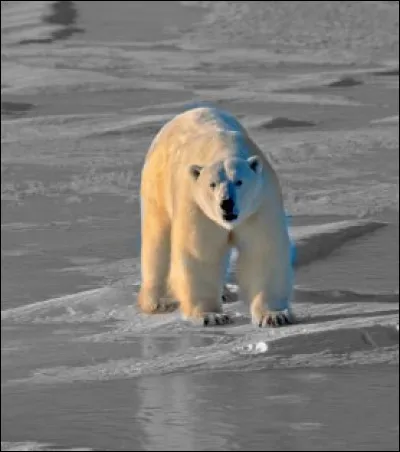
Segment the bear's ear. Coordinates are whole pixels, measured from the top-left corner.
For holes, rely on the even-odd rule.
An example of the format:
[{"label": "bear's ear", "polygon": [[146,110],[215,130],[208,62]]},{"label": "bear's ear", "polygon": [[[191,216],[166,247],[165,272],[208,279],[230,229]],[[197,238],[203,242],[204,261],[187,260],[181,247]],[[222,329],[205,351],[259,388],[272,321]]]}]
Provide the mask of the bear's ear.
[{"label": "bear's ear", "polygon": [[190,175],[195,179],[193,180],[197,180],[203,168],[202,166],[196,165],[191,165],[189,169],[190,173]]},{"label": "bear's ear", "polygon": [[261,172],[262,168],[262,164],[261,159],[257,156],[252,156],[247,159],[247,160],[251,169],[256,173],[258,174]]}]

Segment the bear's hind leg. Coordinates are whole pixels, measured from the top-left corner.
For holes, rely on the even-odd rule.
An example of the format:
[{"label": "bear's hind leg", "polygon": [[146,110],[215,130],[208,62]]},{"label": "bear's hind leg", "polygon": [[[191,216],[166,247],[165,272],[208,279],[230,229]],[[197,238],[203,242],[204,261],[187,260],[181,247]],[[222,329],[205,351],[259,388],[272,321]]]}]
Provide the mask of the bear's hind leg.
[{"label": "bear's hind leg", "polygon": [[140,291],[138,297],[138,303],[141,310],[146,313],[150,314],[173,311],[178,307],[177,303],[167,297],[167,279],[169,270],[170,256],[170,237],[171,231],[170,222],[166,212],[162,212],[150,202],[142,203],[142,224],[141,265],[141,272],[142,278]]}]

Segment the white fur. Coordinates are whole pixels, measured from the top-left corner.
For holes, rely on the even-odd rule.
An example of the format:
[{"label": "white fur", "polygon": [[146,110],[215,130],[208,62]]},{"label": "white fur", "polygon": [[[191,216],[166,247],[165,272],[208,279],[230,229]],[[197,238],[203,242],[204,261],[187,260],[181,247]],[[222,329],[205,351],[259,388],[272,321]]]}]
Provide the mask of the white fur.
[{"label": "white fur", "polygon": [[[233,158],[217,162],[209,166],[192,168],[192,174],[196,182],[193,195],[197,203],[208,217],[213,221],[228,230],[232,230],[237,226],[243,222],[258,209],[264,192],[267,188],[265,179],[262,170],[262,164],[257,157],[249,157],[249,159]],[[233,212],[238,219],[228,222],[224,220],[220,204],[224,198],[228,198],[232,199],[235,205]],[[251,169],[251,164],[255,165],[255,169]],[[235,185],[240,182],[240,186]]]},{"label": "white fur", "polygon": [[[290,245],[280,186],[277,176],[268,160],[237,120],[227,113],[211,108],[196,108],[179,115],[164,126],[153,142],[146,159],[142,174],[141,194],[142,200],[142,284],[139,300],[140,305],[145,312],[158,312],[163,305],[167,292],[179,301],[183,316],[203,319],[210,318],[210,313],[222,313],[221,299],[226,271],[226,256],[232,246],[238,250],[237,275],[242,297],[248,302],[253,321],[262,327],[285,320],[284,311],[289,309],[292,285],[292,273],[290,257]],[[220,201],[229,198],[234,203],[228,219]]]}]

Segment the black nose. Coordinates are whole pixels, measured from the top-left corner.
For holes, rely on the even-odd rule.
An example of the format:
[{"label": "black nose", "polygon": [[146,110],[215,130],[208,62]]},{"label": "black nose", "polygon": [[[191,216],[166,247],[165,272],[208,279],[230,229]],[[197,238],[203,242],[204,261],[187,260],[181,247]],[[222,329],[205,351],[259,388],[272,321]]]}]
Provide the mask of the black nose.
[{"label": "black nose", "polygon": [[224,199],[220,204],[221,209],[225,212],[232,212],[234,207],[234,203],[232,199],[228,198],[229,199]]}]

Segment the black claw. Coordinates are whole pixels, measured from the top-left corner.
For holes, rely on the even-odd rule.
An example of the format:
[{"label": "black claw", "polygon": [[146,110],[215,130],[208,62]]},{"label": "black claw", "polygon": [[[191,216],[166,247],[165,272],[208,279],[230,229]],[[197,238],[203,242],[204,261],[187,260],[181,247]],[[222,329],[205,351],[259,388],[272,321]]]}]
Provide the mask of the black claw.
[{"label": "black claw", "polygon": [[262,326],[263,321],[261,319],[258,326],[261,328]]},{"label": "black claw", "polygon": [[230,323],[230,319],[228,315],[224,315],[223,318],[225,323]]},{"label": "black claw", "polygon": [[207,315],[204,319],[203,324],[205,326],[207,326],[209,323],[209,319]]},{"label": "black claw", "polygon": [[283,316],[286,323],[286,324],[290,324],[288,325],[292,324],[292,323],[288,316],[285,315]]},{"label": "black claw", "polygon": [[226,302],[226,296],[224,295],[222,295],[222,301],[225,302]]},{"label": "black claw", "polygon": [[282,319],[279,315],[276,320],[278,325],[280,326],[283,325],[284,322],[283,317]]},{"label": "black claw", "polygon": [[215,321],[216,325],[220,325],[220,320],[218,316],[215,316]]}]

